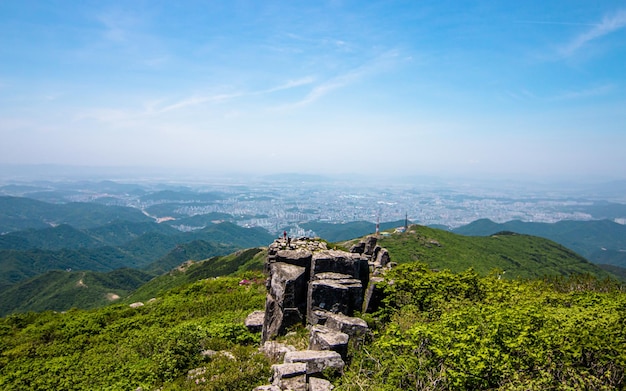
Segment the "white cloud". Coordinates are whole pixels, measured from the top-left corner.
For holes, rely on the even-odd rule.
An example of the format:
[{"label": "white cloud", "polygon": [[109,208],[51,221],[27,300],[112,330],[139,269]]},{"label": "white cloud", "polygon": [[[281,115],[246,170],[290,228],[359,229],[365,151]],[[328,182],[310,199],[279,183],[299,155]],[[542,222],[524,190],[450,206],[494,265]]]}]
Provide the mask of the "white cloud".
[{"label": "white cloud", "polygon": [[577,36],[560,50],[560,54],[566,57],[568,57],[574,54],[580,49],[590,42],[626,27],[626,10],[621,10],[613,14],[604,17],[600,24],[598,24],[581,34]]}]

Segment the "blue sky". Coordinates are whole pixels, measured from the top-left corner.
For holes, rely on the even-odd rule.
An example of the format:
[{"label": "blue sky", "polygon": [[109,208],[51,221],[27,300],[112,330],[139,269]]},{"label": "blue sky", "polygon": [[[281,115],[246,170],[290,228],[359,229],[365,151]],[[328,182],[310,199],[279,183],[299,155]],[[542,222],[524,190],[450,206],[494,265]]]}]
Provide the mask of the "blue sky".
[{"label": "blue sky", "polygon": [[411,174],[472,176],[564,178],[587,177],[626,179],[626,4],[622,1],[325,1],[21,1],[0,2],[0,164],[43,164],[188,168],[219,172],[273,173],[277,172]]}]

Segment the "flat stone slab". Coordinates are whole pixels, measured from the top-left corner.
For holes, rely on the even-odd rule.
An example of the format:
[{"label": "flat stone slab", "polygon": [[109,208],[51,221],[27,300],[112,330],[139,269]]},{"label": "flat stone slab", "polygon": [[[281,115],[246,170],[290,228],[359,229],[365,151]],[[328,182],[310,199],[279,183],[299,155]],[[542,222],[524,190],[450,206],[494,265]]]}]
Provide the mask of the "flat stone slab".
[{"label": "flat stone slab", "polygon": [[312,252],[304,249],[297,249],[293,250],[280,250],[276,253],[275,262],[281,262],[298,266],[308,268],[310,267],[312,256]]},{"label": "flat stone slab", "polygon": [[316,325],[311,328],[310,334],[309,345],[309,350],[330,350],[339,353],[344,360],[347,356],[349,338],[348,334],[320,325]]},{"label": "flat stone slab", "polygon": [[337,330],[350,336],[360,336],[365,334],[368,332],[369,328],[367,324],[363,319],[356,317],[352,317],[337,313],[325,313],[326,321],[325,326],[331,329]]},{"label": "flat stone slab", "polygon": [[323,379],[314,377],[310,377],[309,380],[309,391],[331,391],[334,387],[330,382],[330,381]]},{"label": "flat stone slab", "polygon": [[245,326],[247,327],[250,332],[261,332],[264,323],[265,311],[255,311],[248,315],[244,322]]},{"label": "flat stone slab", "polygon": [[324,351],[304,350],[286,353],[284,359],[285,363],[307,363],[307,375],[320,374],[326,370],[335,371],[341,373],[345,365],[345,364],[339,353],[332,351]]},{"label": "flat stone slab", "polygon": [[278,387],[282,390],[303,391],[307,391],[307,363],[286,363],[282,364],[272,365],[272,384]]}]

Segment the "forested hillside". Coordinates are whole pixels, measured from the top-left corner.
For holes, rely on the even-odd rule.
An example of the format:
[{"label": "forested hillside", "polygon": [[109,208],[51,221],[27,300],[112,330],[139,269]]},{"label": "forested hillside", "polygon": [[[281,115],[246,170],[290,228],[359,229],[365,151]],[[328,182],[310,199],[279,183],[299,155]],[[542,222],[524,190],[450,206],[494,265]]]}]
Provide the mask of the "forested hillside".
[{"label": "forested hillside", "polygon": [[573,221],[561,221],[554,223],[540,223],[524,222],[517,220],[499,224],[487,219],[481,219],[452,231],[463,235],[480,236],[487,236],[502,231],[507,231],[544,237],[552,240],[575,251],[594,263],[626,267],[626,225],[619,224],[609,220]]}]

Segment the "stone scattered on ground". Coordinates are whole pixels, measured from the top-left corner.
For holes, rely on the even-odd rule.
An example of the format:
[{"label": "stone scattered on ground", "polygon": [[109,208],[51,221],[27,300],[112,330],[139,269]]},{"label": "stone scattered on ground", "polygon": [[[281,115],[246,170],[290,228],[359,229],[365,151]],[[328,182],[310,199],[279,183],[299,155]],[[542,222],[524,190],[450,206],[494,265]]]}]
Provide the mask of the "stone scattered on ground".
[{"label": "stone scattered on ground", "polygon": [[263,327],[264,319],[265,315],[265,311],[257,310],[259,311],[255,311],[248,315],[244,322],[245,326],[247,327],[249,331],[254,333],[261,332]]}]

